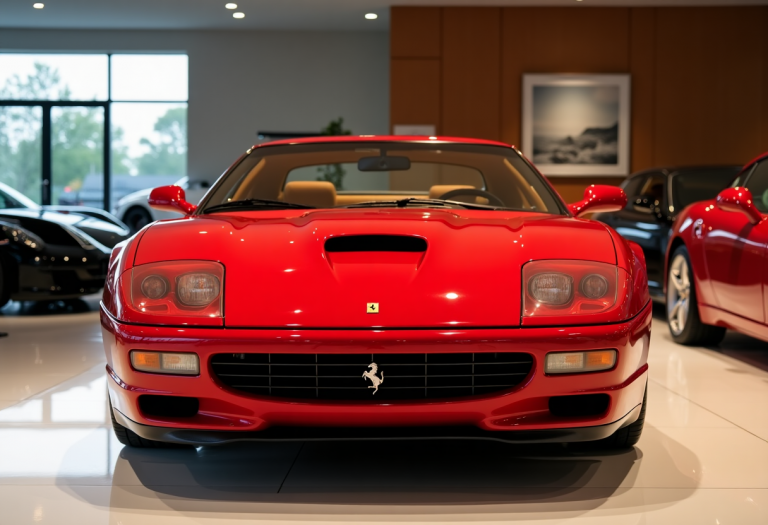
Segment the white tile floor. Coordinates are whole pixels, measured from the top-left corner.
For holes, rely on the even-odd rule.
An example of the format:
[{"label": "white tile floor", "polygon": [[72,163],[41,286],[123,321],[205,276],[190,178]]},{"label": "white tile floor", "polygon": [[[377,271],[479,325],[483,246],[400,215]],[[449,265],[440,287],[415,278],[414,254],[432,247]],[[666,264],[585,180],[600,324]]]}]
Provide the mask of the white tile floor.
[{"label": "white tile floor", "polygon": [[[194,450],[148,451],[123,448],[112,436],[105,408],[104,361],[96,312],[50,314],[48,309],[22,309],[11,304],[0,316],[0,330],[11,334],[0,340],[0,523],[116,524],[366,523],[479,522],[487,523],[670,524],[768,524],[768,374],[714,350],[680,347],[671,342],[662,320],[655,320],[651,353],[648,420],[642,439],[634,450],[606,455],[572,451],[560,446],[513,446],[481,442],[251,444]],[[743,336],[732,335],[724,345],[743,344]],[[750,344],[768,352],[768,345],[750,340]]]}]

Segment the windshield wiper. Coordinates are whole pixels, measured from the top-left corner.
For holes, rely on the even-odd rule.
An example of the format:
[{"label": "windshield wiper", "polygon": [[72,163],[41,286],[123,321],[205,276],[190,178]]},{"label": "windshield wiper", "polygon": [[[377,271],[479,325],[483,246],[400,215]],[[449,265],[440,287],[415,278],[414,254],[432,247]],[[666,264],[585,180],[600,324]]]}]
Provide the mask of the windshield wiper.
[{"label": "windshield wiper", "polygon": [[452,208],[455,207],[462,207],[467,209],[491,210],[500,209],[499,207],[486,205],[466,203],[461,202],[437,199],[424,199],[412,197],[398,200],[386,201],[370,201],[343,206],[345,208],[391,207],[395,207],[402,208],[407,207],[411,204],[422,204],[430,206],[436,206]]},{"label": "windshield wiper", "polygon": [[234,208],[251,208],[255,209],[262,208],[304,209],[313,209],[316,207],[269,199],[244,199],[242,200],[231,201],[220,204],[207,207],[203,212],[206,213],[231,209]]}]

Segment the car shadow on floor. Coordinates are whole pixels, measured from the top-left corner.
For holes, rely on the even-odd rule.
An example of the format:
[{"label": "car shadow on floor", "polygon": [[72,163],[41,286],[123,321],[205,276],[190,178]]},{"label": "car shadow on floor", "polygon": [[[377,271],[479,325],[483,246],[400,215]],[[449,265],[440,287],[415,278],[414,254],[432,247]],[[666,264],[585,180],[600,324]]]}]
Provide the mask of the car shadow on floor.
[{"label": "car shadow on floor", "polygon": [[[598,508],[612,498],[612,507],[633,507],[639,504],[637,492],[627,494],[635,486],[643,455],[640,448],[613,452],[579,451],[563,445],[512,445],[495,442],[450,440],[421,441],[310,442],[300,443],[245,443],[226,446],[184,450],[154,450],[123,448],[115,466],[110,505],[113,516],[164,509],[187,515],[206,509],[234,516],[238,513],[338,513],[340,506],[358,505],[397,506],[436,506],[444,512],[446,507],[471,506],[474,512],[489,512],[500,505],[509,505],[508,509],[539,507],[579,513]],[[684,457],[696,463],[697,457],[680,445],[672,443],[655,429],[648,429],[652,440],[665,443],[662,447],[653,447],[657,462],[673,463],[673,458]],[[688,497],[696,488],[690,487],[653,503],[663,505]],[[688,480],[672,479],[671,483],[684,487]]]}]

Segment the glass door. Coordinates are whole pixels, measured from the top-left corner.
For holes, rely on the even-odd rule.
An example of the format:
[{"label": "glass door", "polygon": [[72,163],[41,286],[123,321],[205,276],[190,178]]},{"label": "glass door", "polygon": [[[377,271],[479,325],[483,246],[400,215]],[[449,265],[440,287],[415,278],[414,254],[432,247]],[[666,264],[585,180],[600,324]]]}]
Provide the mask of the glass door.
[{"label": "glass door", "polygon": [[54,205],[68,205],[87,206],[100,209],[104,208],[104,184],[105,108],[101,106],[51,106],[51,186],[50,203]]}]

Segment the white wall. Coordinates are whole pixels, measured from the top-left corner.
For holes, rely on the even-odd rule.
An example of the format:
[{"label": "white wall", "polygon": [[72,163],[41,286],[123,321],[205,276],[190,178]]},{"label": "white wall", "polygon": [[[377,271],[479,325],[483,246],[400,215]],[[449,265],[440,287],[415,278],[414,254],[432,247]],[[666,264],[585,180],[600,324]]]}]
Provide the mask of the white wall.
[{"label": "white wall", "polygon": [[333,119],[343,116],[346,126],[356,134],[380,134],[389,131],[389,63],[388,34],[380,32],[183,31],[10,30],[0,28],[0,51],[90,52],[163,51],[185,52],[189,55],[188,172],[192,178],[214,180],[244,151],[257,140],[256,131],[319,131]]}]

